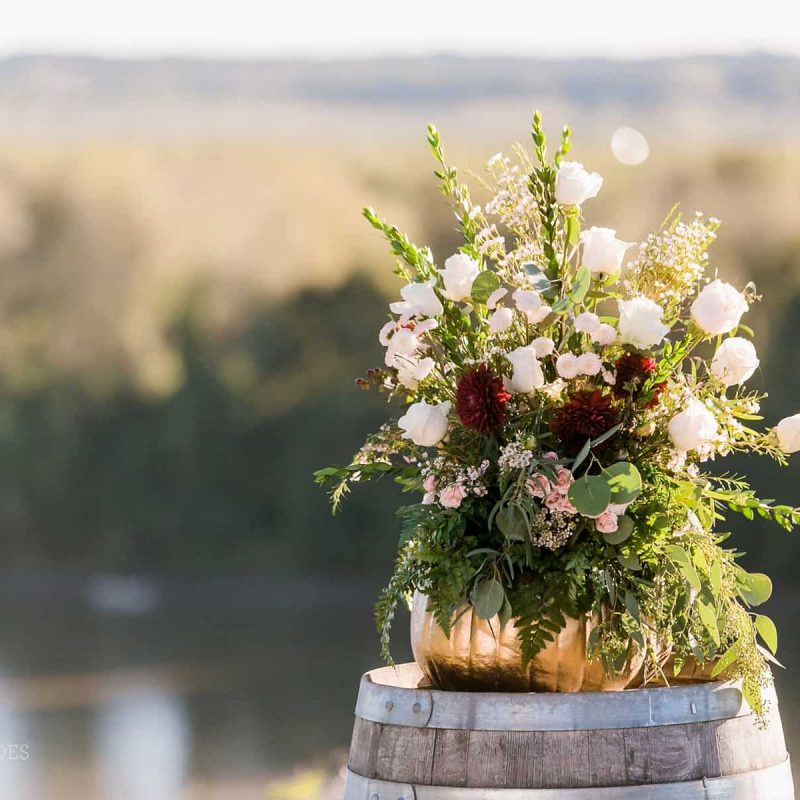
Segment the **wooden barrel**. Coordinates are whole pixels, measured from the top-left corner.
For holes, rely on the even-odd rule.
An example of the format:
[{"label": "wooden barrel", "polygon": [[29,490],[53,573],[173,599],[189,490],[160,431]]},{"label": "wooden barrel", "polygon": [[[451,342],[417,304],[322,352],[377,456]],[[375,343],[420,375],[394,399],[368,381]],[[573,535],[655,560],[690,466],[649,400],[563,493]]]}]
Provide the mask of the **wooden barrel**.
[{"label": "wooden barrel", "polygon": [[662,688],[590,693],[467,693],[420,689],[421,672],[414,663],[369,672],[361,680],[344,800],[788,800],[795,795],[775,693],[770,691],[766,726],[760,726],[733,681]]}]

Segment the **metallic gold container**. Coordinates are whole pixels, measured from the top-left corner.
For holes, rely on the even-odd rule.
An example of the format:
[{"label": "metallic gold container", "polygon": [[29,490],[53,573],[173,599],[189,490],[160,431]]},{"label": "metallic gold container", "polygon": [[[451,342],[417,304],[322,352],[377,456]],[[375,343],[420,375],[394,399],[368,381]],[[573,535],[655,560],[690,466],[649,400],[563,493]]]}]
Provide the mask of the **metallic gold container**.
[{"label": "metallic gold container", "polygon": [[568,619],[565,628],[523,669],[519,638],[513,620],[501,629],[498,617],[482,621],[469,605],[454,613],[448,638],[427,610],[428,597],[417,592],[414,598],[411,619],[411,641],[414,657],[426,679],[435,688],[458,691],[547,692],[611,691],[624,689],[643,664],[643,656],[638,653],[631,657],[620,674],[608,677],[599,661],[590,661],[587,652],[588,638],[597,621],[589,616]]}]

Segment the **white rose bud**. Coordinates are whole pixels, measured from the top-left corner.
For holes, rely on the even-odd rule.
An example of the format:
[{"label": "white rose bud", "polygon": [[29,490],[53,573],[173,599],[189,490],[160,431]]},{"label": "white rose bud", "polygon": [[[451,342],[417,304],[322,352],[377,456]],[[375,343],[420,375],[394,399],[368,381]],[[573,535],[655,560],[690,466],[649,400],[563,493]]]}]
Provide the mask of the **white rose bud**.
[{"label": "white rose bud", "polygon": [[618,300],[620,318],[619,323],[619,333],[620,341],[634,346],[641,349],[645,349],[658,345],[671,329],[662,322],[663,310],[658,304],[644,296],[640,296],[627,301]]},{"label": "white rose bud", "polygon": [[557,202],[563,205],[581,205],[585,200],[595,197],[598,193],[604,180],[598,173],[588,173],[580,162],[563,161],[558,170],[556,180],[555,193]]},{"label": "white rose bud", "polygon": [[532,290],[525,290],[519,289],[514,292],[512,296],[519,311],[524,314],[529,324],[536,325],[543,321],[551,313],[551,307],[544,303],[539,292]]},{"label": "white rose bud", "polygon": [[581,233],[580,237],[583,247],[582,263],[593,273],[612,274],[618,272],[621,268],[625,252],[633,245],[615,238],[616,231],[612,229],[599,227],[592,227]]},{"label": "white rose bud", "polygon": [[439,443],[444,437],[448,429],[448,421],[447,416],[451,406],[450,402],[444,402],[432,406],[424,400],[411,405],[405,415],[398,420],[398,425],[404,432],[402,438],[411,440],[419,446],[431,447]]},{"label": "white rose bud", "polygon": [[414,316],[435,317],[443,313],[443,307],[434,290],[435,278],[423,283],[411,283],[401,289],[401,294],[403,301],[389,304],[391,311],[396,314]]},{"label": "white rose bud", "polygon": [[760,363],[754,346],[750,341],[741,337],[732,337],[725,340],[715,353],[711,365],[711,373],[726,386],[742,384],[752,376]]},{"label": "white rose bud", "polygon": [[792,453],[800,451],[800,414],[796,414],[780,421],[775,429],[779,444],[782,450],[787,453]]},{"label": "white rose bud", "polygon": [[472,286],[479,273],[479,267],[476,261],[465,254],[458,253],[446,259],[444,269],[440,273],[445,289],[445,295],[451,300],[457,302],[467,299],[471,296]]},{"label": "white rose bud", "polygon": [[748,309],[748,304],[743,295],[733,286],[720,280],[715,280],[704,287],[691,306],[691,317],[701,330],[710,335],[718,335],[728,333],[738,325],[742,316]]},{"label": "white rose bud", "polygon": [[712,441],[717,436],[718,426],[714,414],[702,403],[693,397],[687,408],[671,419],[668,425],[668,431],[673,443],[678,450],[688,451],[695,450]]},{"label": "white rose bud", "polygon": [[520,347],[506,354],[506,358],[511,362],[513,372],[509,391],[527,394],[542,387],[545,382],[544,375],[538,360],[535,344]]}]

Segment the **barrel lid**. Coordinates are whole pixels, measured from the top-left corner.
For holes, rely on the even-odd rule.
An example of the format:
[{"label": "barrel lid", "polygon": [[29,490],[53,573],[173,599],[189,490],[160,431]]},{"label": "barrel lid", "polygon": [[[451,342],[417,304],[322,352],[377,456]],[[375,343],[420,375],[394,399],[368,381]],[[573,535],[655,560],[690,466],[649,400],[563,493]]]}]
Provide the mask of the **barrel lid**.
[{"label": "barrel lid", "polygon": [[[728,719],[749,715],[752,711],[743,697],[739,684],[733,681],[606,692],[560,693],[515,693],[455,692],[421,688],[423,675],[415,663],[375,669],[362,676],[355,716],[373,722],[420,728],[513,731],[591,730],[648,727]],[[773,686],[764,693],[767,704],[778,704]]]}]

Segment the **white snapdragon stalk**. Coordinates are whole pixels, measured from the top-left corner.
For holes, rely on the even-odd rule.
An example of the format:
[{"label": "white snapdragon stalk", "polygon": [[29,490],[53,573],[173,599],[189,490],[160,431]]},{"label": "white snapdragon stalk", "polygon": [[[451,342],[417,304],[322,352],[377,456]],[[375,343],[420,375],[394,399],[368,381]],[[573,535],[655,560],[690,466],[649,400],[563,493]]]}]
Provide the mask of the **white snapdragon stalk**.
[{"label": "white snapdragon stalk", "polygon": [[678,450],[685,451],[697,450],[709,444],[718,436],[718,425],[715,415],[701,402],[695,398],[691,398],[686,408],[671,419],[668,425],[668,431],[673,444]]},{"label": "white snapdragon stalk", "polygon": [[715,353],[710,367],[712,374],[726,386],[742,384],[752,376],[760,363],[754,346],[750,341],[741,337],[732,337],[725,340]]},{"label": "white snapdragon stalk", "polygon": [[704,287],[691,306],[691,317],[701,330],[707,334],[714,336],[728,333],[738,326],[742,316],[750,308],[743,294],[730,284],[717,279]]},{"label": "white snapdragon stalk", "polygon": [[592,227],[581,233],[580,239],[583,245],[582,264],[593,273],[602,274],[610,274],[617,273],[621,268],[625,252],[631,247],[632,243],[625,242],[616,238],[616,232],[613,228]]},{"label": "white snapdragon stalk", "polygon": [[551,312],[551,307],[543,302],[540,293],[534,290],[527,290],[519,289],[514,292],[512,296],[519,311],[524,314],[529,324],[535,325],[541,323]]},{"label": "white snapdragon stalk", "polygon": [[411,405],[405,415],[398,420],[398,427],[404,431],[402,438],[412,440],[416,445],[428,447],[434,446],[440,442],[446,434],[448,429],[448,421],[447,416],[451,407],[451,403],[447,401],[434,405],[429,404],[424,400]]},{"label": "white snapdragon stalk", "polygon": [[645,349],[658,345],[664,338],[671,328],[662,322],[663,308],[656,303],[643,295],[626,301],[618,300],[620,318],[619,323],[619,331],[620,341],[634,346],[641,349]]},{"label": "white snapdragon stalk", "polygon": [[775,428],[775,432],[780,446],[783,451],[789,454],[800,451],[800,413],[795,415],[782,419]]},{"label": "white snapdragon stalk", "polygon": [[444,309],[434,290],[436,279],[431,279],[425,282],[409,284],[401,289],[402,301],[389,304],[392,312],[400,315],[434,317],[441,315]]},{"label": "white snapdragon stalk", "polygon": [[444,269],[439,272],[445,288],[445,295],[452,301],[459,302],[467,299],[471,296],[472,286],[479,273],[479,265],[475,260],[463,253],[458,253],[449,257],[445,262]]},{"label": "white snapdragon stalk", "polygon": [[512,377],[510,383],[510,391],[517,393],[529,393],[544,386],[545,380],[543,372],[538,360],[535,344],[520,347],[506,354],[506,357],[512,365]]},{"label": "white snapdragon stalk", "polygon": [[555,190],[556,201],[560,204],[569,206],[580,205],[586,200],[595,197],[598,193],[604,180],[599,174],[586,171],[580,162],[562,161],[557,172]]}]

